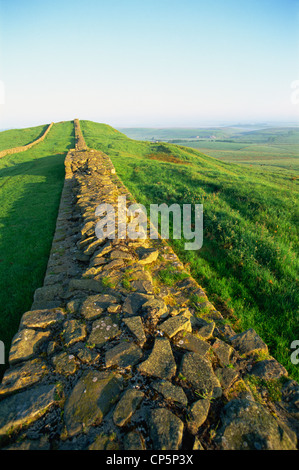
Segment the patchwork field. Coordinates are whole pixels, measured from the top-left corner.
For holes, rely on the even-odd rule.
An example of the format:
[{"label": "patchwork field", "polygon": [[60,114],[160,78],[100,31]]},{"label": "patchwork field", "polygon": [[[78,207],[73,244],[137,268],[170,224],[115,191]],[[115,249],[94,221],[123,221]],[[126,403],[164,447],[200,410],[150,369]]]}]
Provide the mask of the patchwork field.
[{"label": "patchwork field", "polygon": [[299,170],[299,128],[282,128],[245,130],[241,127],[239,128],[184,129],[124,129],[122,130],[128,137],[140,140],[157,140],[182,145],[193,148],[203,153],[221,160],[234,163],[240,163],[249,165],[270,166],[295,171]]}]

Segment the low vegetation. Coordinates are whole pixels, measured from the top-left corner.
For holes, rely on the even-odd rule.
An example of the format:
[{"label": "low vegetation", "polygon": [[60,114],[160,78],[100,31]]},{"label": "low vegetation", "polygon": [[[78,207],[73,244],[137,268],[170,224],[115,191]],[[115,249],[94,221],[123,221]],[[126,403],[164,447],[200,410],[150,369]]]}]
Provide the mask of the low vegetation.
[{"label": "low vegetation", "polygon": [[[6,353],[8,353],[12,337],[17,331],[21,315],[31,307],[34,291],[43,284],[43,279],[47,264],[55,227],[59,203],[64,180],[64,160],[67,150],[74,147],[74,130],[72,121],[63,123],[55,124],[44,141],[31,149],[21,153],[7,156],[0,160],[0,302],[1,306],[0,321],[0,338],[5,344]],[[48,125],[26,130],[22,139],[20,131],[9,131],[10,140],[6,140],[6,146],[14,147],[16,143],[21,144],[28,143],[28,135],[33,140],[46,129]],[[2,137],[4,133],[0,133],[0,143]]]},{"label": "low vegetation", "polygon": [[[296,219],[298,200],[298,190],[292,170],[267,166],[252,167],[221,161],[200,153],[195,149],[158,142],[134,141],[109,126],[88,121],[81,121],[81,127],[88,146],[104,151],[110,156],[119,176],[137,200],[148,208],[151,203],[204,204],[204,244],[199,251],[184,251],[184,240],[172,240],[172,246],[193,275],[206,291],[210,299],[236,329],[254,328],[269,345],[271,354],[284,365],[294,378],[299,379],[297,367],[290,363],[290,343],[299,337],[298,318],[298,260],[296,248],[298,241]],[[166,160],[165,155],[171,155],[177,162]],[[163,158],[149,158],[153,155],[163,154]]]},{"label": "low vegetation", "polygon": [[22,129],[16,129],[0,132],[0,151],[7,149],[26,145],[34,141],[43,135],[49,125],[42,125],[34,127]]},{"label": "low vegetation", "polygon": [[196,149],[202,153],[228,162],[259,166],[273,166],[278,170],[281,168],[293,171],[294,177],[299,176],[294,172],[299,170],[299,127],[290,127],[255,129],[252,125],[247,128],[243,126],[231,127],[199,129],[172,128],[166,129],[124,129],[124,133],[129,137],[134,139],[155,140],[173,143],[182,146],[187,146]]}]

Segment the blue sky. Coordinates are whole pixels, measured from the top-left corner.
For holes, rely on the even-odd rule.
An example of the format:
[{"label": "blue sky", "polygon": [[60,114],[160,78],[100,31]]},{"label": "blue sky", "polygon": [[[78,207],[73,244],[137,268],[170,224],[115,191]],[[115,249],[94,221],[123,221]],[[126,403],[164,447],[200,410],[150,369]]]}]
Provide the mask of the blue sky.
[{"label": "blue sky", "polygon": [[225,0],[186,0],[182,1],[172,0],[64,0],[45,2],[38,0],[0,0],[0,101],[5,88],[5,103],[0,105],[0,128],[21,127],[76,118],[93,120],[110,124],[116,127],[145,126],[151,127],[184,126],[196,127],[214,122],[297,121],[299,116],[299,106],[291,103],[291,83],[299,79],[299,0]]}]

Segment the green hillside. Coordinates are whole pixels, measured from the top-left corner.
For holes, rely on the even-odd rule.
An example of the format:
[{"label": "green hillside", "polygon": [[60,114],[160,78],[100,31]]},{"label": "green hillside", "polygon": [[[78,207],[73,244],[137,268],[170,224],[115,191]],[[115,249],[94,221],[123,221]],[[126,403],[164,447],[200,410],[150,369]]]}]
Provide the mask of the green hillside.
[{"label": "green hillside", "polygon": [[[81,121],[81,127],[88,146],[104,151],[111,157],[119,176],[138,201],[148,207],[152,203],[204,204],[204,245],[199,251],[184,251],[184,240],[173,240],[173,246],[192,274],[205,289],[211,300],[235,329],[254,328],[270,346],[270,351],[288,370],[298,380],[297,368],[290,363],[290,343],[299,337],[298,320],[298,259],[296,249],[298,245],[297,221],[298,191],[297,182],[292,170],[267,167],[252,167],[221,161],[203,154],[194,149],[163,142],[134,141],[110,126],[89,121]],[[7,352],[12,337],[18,328],[20,316],[30,307],[35,289],[42,285],[53,235],[64,175],[64,160],[67,150],[74,147],[74,127],[72,121],[54,125],[44,142],[25,152],[0,159],[0,296],[1,306],[0,338],[5,341]],[[7,148],[34,140],[43,132],[46,126],[35,128],[20,130],[0,133],[0,139],[9,132],[12,140],[5,140]]]},{"label": "green hillside", "polygon": [[[64,180],[64,160],[67,150],[74,147],[74,127],[72,121],[54,125],[45,140],[29,150],[0,159],[0,302],[1,306],[0,323],[0,338],[5,344],[6,353],[8,353],[11,340],[18,328],[21,315],[31,307],[35,289],[42,286],[56,223],[57,213]],[[7,146],[14,147],[18,138],[19,143],[27,142],[29,134],[34,138],[48,126],[39,126],[39,128],[25,129],[21,131],[9,131],[11,140],[7,140],[8,131],[4,132]],[[22,131],[24,133],[22,142]],[[0,142],[2,137],[0,132]]]},{"label": "green hillside", "polygon": [[128,128],[120,129],[129,137],[134,139],[143,140],[160,141],[172,143],[182,146],[187,146],[195,149],[202,153],[228,162],[262,166],[273,166],[278,169],[299,171],[299,127],[291,127],[252,129],[240,127],[220,127],[218,128],[196,128],[192,129],[180,128],[166,128],[162,129],[148,128],[133,129]]},{"label": "green hillside", "polygon": [[278,171],[270,167],[249,167],[217,160],[190,148],[159,142],[134,141],[109,126],[88,121],[81,121],[81,127],[88,146],[104,151],[110,156],[119,176],[138,201],[148,207],[150,203],[185,204],[204,203],[204,243],[200,251],[184,251],[184,240],[173,240],[173,247],[189,268],[192,274],[205,289],[211,300],[236,329],[254,328],[270,346],[270,352],[298,379],[297,368],[290,363],[290,343],[299,337],[298,318],[298,259],[296,249],[298,242],[297,226],[298,188],[292,173],[286,170]]},{"label": "green hillside", "polygon": [[41,137],[46,130],[49,124],[28,128],[22,129],[14,129],[0,132],[0,151],[11,148],[26,145]]}]

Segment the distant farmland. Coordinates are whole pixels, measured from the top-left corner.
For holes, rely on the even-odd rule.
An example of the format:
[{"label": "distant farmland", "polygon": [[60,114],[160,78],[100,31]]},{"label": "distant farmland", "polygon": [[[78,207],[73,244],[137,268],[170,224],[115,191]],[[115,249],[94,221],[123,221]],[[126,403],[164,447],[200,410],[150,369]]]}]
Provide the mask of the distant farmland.
[{"label": "distant farmland", "polygon": [[299,171],[299,128],[277,128],[253,130],[245,130],[241,128],[180,129],[121,129],[130,138],[154,140],[159,140],[183,146],[188,146],[208,155],[224,161],[253,165],[273,166],[289,170]]}]

